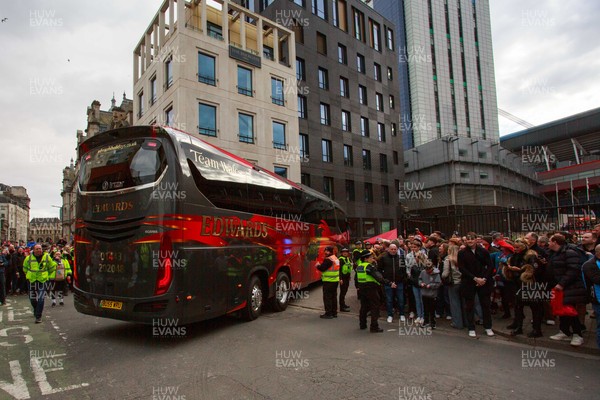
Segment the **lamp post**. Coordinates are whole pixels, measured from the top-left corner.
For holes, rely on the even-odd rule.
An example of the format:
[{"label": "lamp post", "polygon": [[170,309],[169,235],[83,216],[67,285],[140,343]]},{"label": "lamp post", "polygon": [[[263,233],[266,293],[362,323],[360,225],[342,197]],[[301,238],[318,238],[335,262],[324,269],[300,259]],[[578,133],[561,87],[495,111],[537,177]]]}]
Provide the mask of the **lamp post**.
[{"label": "lamp post", "polygon": [[509,204],[507,208],[507,214],[508,232],[508,239],[512,238],[511,237],[511,226],[510,213],[513,208],[514,210],[514,206],[511,204]]}]

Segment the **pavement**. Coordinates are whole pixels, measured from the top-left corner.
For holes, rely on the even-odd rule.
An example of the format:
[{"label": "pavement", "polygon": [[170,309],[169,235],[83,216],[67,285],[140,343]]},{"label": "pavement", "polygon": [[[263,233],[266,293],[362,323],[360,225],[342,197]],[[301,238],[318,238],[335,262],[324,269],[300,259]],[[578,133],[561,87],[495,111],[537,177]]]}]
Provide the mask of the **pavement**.
[{"label": "pavement", "polygon": [[[600,355],[600,351],[596,343],[596,319],[589,318],[593,311],[589,303],[585,323],[586,329],[582,335],[584,342],[580,347],[570,346],[569,342],[555,341],[548,338],[559,332],[557,317],[554,326],[543,324],[542,328],[543,338],[527,338],[527,333],[532,329],[530,325],[524,324],[524,335],[510,336],[510,329],[505,328],[511,323],[513,319],[500,319],[501,313],[492,316],[493,320],[492,327],[495,334],[512,342],[525,344],[535,348],[539,347],[591,355]],[[323,311],[322,287],[321,283],[316,283],[304,289],[305,293],[295,297],[299,300],[292,300],[290,304],[299,307]],[[436,319],[436,332],[455,335],[463,334],[466,340],[473,340],[468,337],[466,328],[461,330],[450,327],[450,321],[443,318]],[[347,314],[356,316],[357,322],[360,306],[353,280],[346,296],[346,303],[351,309]],[[380,325],[385,330],[387,314],[382,306]],[[525,311],[525,321],[531,321],[531,310],[526,306]],[[477,335],[484,335],[483,326],[476,326]],[[398,322],[398,318],[395,314],[393,323],[389,326],[395,326]]]}]

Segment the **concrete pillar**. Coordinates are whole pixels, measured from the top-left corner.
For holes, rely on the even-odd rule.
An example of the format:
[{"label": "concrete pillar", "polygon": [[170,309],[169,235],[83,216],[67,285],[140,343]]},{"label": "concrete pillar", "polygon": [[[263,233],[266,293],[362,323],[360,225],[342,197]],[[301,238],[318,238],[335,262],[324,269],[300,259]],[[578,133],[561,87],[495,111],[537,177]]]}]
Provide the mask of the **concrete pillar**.
[{"label": "concrete pillar", "polygon": [[273,58],[275,62],[279,62],[279,31],[277,27],[273,27],[272,34],[273,32]]},{"label": "concrete pillar", "polygon": [[246,50],[246,28],[245,13],[241,11],[241,15],[239,19],[240,23],[240,38],[242,49]]},{"label": "concrete pillar", "polygon": [[181,32],[185,28],[186,18],[186,12],[185,1],[183,0],[177,0],[177,27]]},{"label": "concrete pillar", "polygon": [[159,49],[160,47],[161,49],[164,44],[165,40],[165,15],[163,11],[161,10],[158,17],[159,19]]},{"label": "concrete pillar", "polygon": [[225,42],[225,43],[229,44],[229,25],[228,8],[228,4],[227,2],[223,2],[222,7],[222,28],[223,38]]},{"label": "concrete pillar", "polygon": [[207,9],[206,0],[202,0],[200,4],[201,10],[200,8],[201,16],[201,24],[199,28],[201,29],[203,35],[207,35]]}]

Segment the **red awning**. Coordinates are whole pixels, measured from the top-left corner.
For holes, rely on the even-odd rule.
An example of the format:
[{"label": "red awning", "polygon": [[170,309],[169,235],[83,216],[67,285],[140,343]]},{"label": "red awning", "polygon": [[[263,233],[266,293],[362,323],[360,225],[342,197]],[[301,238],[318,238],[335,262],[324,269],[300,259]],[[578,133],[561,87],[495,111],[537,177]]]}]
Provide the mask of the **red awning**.
[{"label": "red awning", "polygon": [[398,237],[397,229],[394,229],[389,231],[370,238],[365,240],[365,241],[369,241],[371,243],[375,243],[377,239],[382,238],[380,239],[389,240],[397,239]]}]

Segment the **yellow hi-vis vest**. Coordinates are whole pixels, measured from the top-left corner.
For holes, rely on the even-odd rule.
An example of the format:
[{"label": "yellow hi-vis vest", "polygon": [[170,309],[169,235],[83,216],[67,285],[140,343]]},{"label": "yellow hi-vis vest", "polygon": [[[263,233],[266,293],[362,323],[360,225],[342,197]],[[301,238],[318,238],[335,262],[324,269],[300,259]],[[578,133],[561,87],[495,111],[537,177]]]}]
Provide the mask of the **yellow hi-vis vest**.
[{"label": "yellow hi-vis vest", "polygon": [[351,273],[353,268],[353,267],[352,263],[348,257],[341,256],[339,259],[341,264],[342,272],[343,275],[347,275]]},{"label": "yellow hi-vis vest", "polygon": [[375,278],[368,274],[367,275],[366,269],[369,264],[368,262],[362,260],[358,262],[358,265],[356,270],[356,274],[358,281],[359,284],[369,283],[371,282],[380,285],[380,284]]},{"label": "yellow hi-vis vest", "polygon": [[333,255],[328,258],[332,261],[332,266],[327,270],[323,272],[322,273],[322,281],[325,282],[339,282],[339,275],[340,263],[338,258],[334,255]]},{"label": "yellow hi-vis vest", "polygon": [[48,253],[44,253],[41,260],[41,263],[38,263],[36,257],[32,254],[26,257],[24,261],[23,268],[26,275],[26,279],[32,283],[36,281],[43,283],[47,281],[50,274],[53,274],[56,266],[56,264],[49,255]]}]

